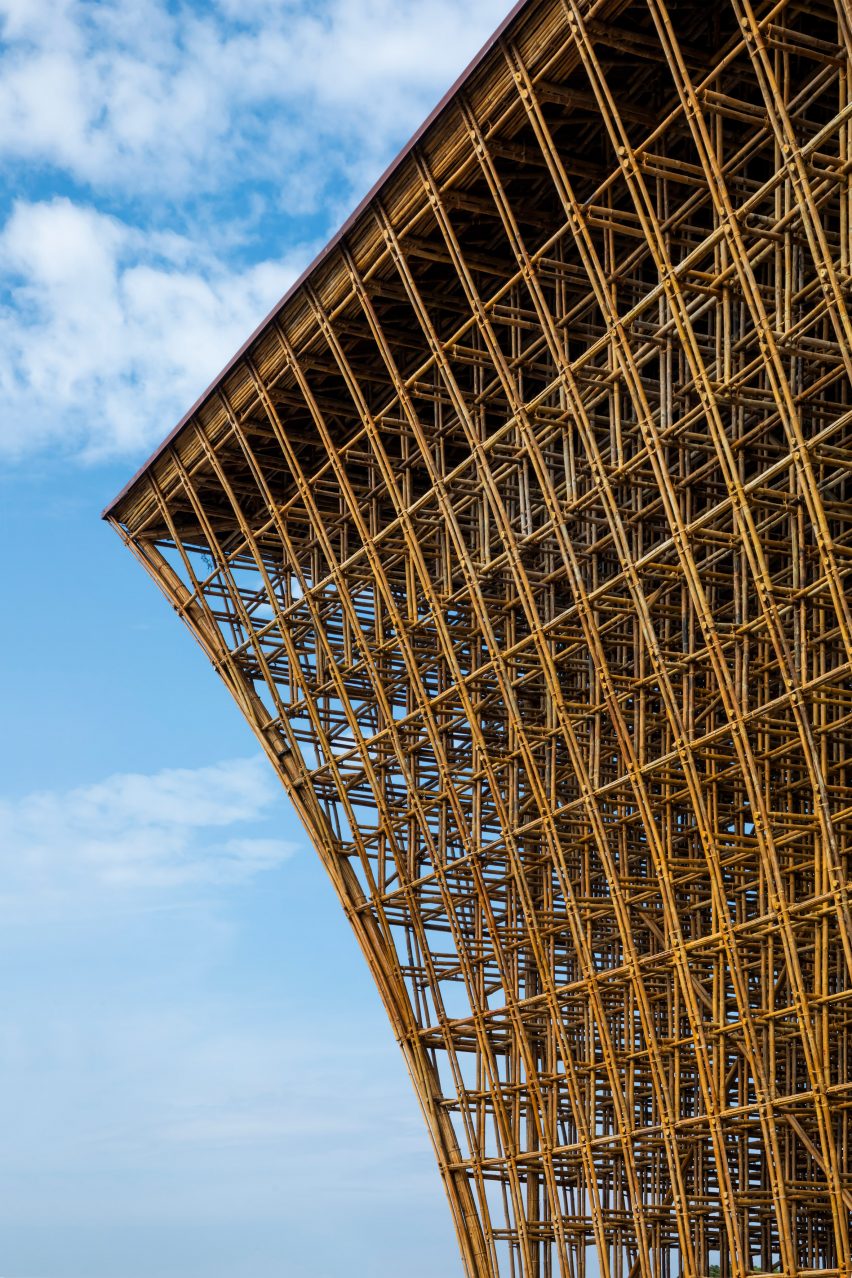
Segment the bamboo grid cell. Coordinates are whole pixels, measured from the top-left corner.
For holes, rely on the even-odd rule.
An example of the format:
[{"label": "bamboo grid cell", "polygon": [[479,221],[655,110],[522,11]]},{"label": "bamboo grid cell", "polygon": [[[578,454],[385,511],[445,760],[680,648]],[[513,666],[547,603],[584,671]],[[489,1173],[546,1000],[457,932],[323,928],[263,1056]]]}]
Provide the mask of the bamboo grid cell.
[{"label": "bamboo grid cell", "polygon": [[469,1278],[686,1278],[849,1273],[852,1187],[852,920],[850,916],[852,452],[852,92],[852,22],[846,0],[532,0],[521,6],[338,237],[106,514],[201,643],[263,744],[325,864],[377,983],[425,1113]]}]

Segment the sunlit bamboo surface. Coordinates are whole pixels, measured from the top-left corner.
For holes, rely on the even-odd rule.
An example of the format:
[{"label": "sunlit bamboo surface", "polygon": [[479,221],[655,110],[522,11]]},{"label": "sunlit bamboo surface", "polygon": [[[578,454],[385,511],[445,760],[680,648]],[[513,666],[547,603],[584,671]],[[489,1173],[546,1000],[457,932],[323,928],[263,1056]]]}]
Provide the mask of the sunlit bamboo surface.
[{"label": "sunlit bamboo surface", "polygon": [[852,1197],[852,1040],[850,567],[852,158],[852,24],[846,0],[529,0],[356,218],[107,515],[193,631],[243,710],[305,822],[368,960],[423,1106],[470,1278],[669,1278],[756,1273],[848,1275]]}]

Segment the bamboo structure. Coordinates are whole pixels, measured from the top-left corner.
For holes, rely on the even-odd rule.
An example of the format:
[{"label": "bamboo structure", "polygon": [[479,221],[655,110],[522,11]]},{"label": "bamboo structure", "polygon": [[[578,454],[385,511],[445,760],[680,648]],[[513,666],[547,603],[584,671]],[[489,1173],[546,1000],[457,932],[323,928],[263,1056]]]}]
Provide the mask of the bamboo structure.
[{"label": "bamboo structure", "polygon": [[852,454],[852,21],[846,0],[529,0],[519,6],[368,199],[106,514],[204,648],[259,738],[322,858],[381,993],[429,1126],[469,1278],[731,1278],[752,1273],[849,1275],[852,1195],[852,919],[850,915]]}]

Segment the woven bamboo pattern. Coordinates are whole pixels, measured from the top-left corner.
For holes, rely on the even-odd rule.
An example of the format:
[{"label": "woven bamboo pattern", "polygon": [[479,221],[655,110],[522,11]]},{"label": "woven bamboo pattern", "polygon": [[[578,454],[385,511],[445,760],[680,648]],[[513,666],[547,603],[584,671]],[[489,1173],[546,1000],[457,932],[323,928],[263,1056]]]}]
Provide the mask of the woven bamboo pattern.
[{"label": "woven bamboo pattern", "polygon": [[852,1194],[852,937],[850,865],[852,365],[852,20],[845,0],[532,0],[521,8],[350,223],[107,514],[204,648],[253,728],[305,823],[369,963],[425,1113],[469,1278],[727,1278],[754,1273],[848,1275]]}]

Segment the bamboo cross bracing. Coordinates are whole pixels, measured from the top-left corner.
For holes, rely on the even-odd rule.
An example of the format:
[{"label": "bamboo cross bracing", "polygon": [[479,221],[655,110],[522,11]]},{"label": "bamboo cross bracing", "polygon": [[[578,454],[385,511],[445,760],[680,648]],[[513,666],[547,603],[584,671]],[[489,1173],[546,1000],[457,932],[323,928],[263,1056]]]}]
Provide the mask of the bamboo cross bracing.
[{"label": "bamboo cross bracing", "polygon": [[202,645],[254,730],[310,832],[374,975],[424,1111],[470,1278],[656,1278],[849,1273],[852,1193],[852,941],[850,863],[852,359],[852,21],[846,0],[528,0],[515,13],[332,244],[111,508],[108,516]]}]

